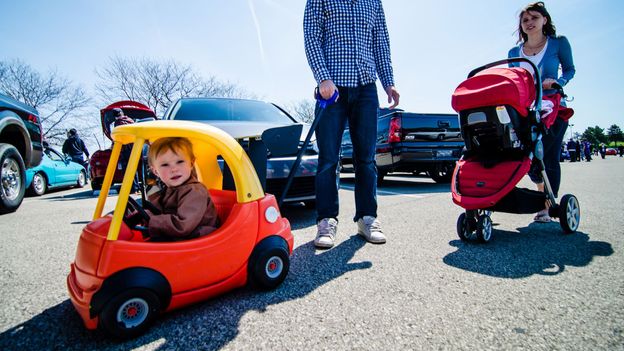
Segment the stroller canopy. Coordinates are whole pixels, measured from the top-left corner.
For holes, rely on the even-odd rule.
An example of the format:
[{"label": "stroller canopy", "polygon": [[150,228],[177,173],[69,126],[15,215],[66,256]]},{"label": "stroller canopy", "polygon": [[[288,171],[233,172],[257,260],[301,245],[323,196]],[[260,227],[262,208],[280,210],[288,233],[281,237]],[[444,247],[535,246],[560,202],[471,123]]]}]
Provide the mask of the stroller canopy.
[{"label": "stroller canopy", "polygon": [[452,96],[452,106],[454,110],[458,112],[479,107],[490,106],[510,105],[522,116],[526,117],[530,107],[533,103],[536,97],[534,81],[531,73],[523,68],[514,67],[510,68],[490,68],[482,71],[462,82],[455,90]]}]

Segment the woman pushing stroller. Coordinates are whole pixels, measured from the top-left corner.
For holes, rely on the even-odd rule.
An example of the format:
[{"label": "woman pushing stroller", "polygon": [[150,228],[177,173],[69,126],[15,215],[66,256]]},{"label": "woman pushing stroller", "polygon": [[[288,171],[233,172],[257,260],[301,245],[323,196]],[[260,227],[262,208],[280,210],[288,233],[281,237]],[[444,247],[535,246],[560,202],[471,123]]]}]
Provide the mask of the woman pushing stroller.
[{"label": "woman pushing stroller", "polygon": [[[453,201],[467,210],[458,217],[457,228],[461,240],[476,239],[482,242],[490,241],[492,229],[491,212],[501,212],[522,214],[537,213],[535,221],[550,222],[551,216],[559,218],[563,231],[569,234],[577,230],[580,220],[580,208],[575,195],[567,194],[562,197],[560,204],[556,204],[560,181],[559,154],[563,137],[573,111],[565,106],[562,100],[563,93],[561,89],[574,74],[570,48],[566,38],[554,36],[554,28],[542,2],[528,5],[520,16],[519,35],[521,44],[509,52],[510,58],[490,63],[471,71],[467,79],[456,88],[452,98],[452,106],[459,114],[462,133],[466,147],[466,151],[456,165],[451,186]],[[529,173],[532,180],[538,184],[538,191],[517,187],[522,178]],[[563,77],[558,77],[558,66],[563,66]],[[511,67],[496,67],[505,64]]]},{"label": "woman pushing stroller", "polygon": [[[540,71],[544,98],[549,100],[549,95],[560,101],[555,101],[555,106],[553,123],[542,139],[544,150],[543,160],[548,178],[554,195],[557,197],[560,185],[561,177],[559,154],[568,124],[567,120],[564,115],[556,117],[558,112],[556,108],[558,102],[565,108],[565,102],[561,101],[561,97],[555,97],[557,93],[557,88],[562,88],[574,77],[575,71],[572,54],[571,47],[566,37],[556,35],[556,28],[543,2],[539,1],[528,5],[520,12],[518,28],[518,45],[509,50],[508,57],[523,57],[534,63]],[[544,181],[536,167],[532,167],[529,173],[531,180],[536,183],[539,191],[544,191]],[[549,205],[548,200],[545,208],[537,213],[534,219],[537,222],[551,222],[548,210]],[[527,69],[532,72],[532,69],[528,63],[511,63],[510,66],[519,66]],[[558,76],[560,66],[562,74]]]}]

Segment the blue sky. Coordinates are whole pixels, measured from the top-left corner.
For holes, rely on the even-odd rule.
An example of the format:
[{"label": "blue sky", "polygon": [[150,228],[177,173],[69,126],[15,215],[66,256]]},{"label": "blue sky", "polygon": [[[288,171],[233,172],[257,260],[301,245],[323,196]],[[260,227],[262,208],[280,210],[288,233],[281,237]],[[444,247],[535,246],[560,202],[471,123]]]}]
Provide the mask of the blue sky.
[{"label": "blue sky", "polygon": [[[235,83],[265,99],[284,105],[311,97],[315,83],[308,67],[303,48],[302,20],[305,0],[194,0],[164,1],[160,0],[60,1],[23,0],[0,3],[0,60],[19,58],[40,71],[54,69],[90,90],[96,80],[94,69],[103,67],[110,56],[146,57],[154,59],[171,59],[193,66],[198,72]],[[506,57],[508,49],[516,43],[517,14],[528,1],[506,0],[439,0],[435,1],[385,0],[384,5],[389,29],[396,85],[401,95],[401,109],[417,112],[452,112],[450,101],[452,92],[472,68]],[[567,36],[572,46],[577,73],[565,91],[576,99],[569,105],[577,111],[572,120],[574,133],[595,125],[607,128],[614,123],[624,128],[621,108],[624,46],[622,18],[624,14],[624,2],[617,0],[553,0],[546,2],[559,34]],[[99,106],[93,106],[93,116],[97,118]],[[380,96],[383,105],[385,96]]]}]

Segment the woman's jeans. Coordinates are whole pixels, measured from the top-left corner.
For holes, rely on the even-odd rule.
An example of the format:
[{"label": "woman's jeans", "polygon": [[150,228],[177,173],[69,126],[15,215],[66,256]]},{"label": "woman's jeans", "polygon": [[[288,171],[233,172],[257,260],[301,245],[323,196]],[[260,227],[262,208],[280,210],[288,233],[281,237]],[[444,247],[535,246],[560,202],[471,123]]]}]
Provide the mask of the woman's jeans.
[{"label": "woman's jeans", "polygon": [[[542,140],[544,151],[544,155],[543,159],[547,176],[554,195],[558,198],[558,193],[560,185],[561,179],[560,156],[563,139],[568,126],[568,122],[556,117],[555,121],[547,133],[543,135]],[[532,180],[537,183],[543,182],[541,174],[537,171],[537,167],[532,167],[529,175]]]},{"label": "woman's jeans", "polygon": [[[355,204],[356,210],[354,221],[366,216],[377,217],[377,171],[375,161],[375,157],[377,126],[377,116],[379,104],[375,83],[353,88],[345,87],[339,87],[339,98],[337,102],[326,107],[315,130],[319,153],[318,168],[316,178],[317,221],[326,218],[337,218],[339,211],[338,191],[339,187],[338,167],[342,135],[348,122],[353,148],[353,159],[355,171]],[[315,113],[317,117],[321,111],[317,102]]]}]

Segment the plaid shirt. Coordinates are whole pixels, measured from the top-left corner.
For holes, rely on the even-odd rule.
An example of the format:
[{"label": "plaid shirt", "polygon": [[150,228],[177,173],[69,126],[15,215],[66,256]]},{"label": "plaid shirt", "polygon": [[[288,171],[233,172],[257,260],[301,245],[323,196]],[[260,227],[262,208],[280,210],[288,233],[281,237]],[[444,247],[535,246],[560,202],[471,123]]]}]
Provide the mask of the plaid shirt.
[{"label": "plaid shirt", "polygon": [[350,87],[374,83],[378,74],[384,88],[394,85],[390,54],[389,34],[387,30],[383,8],[380,0],[307,0],[303,21],[305,48],[307,58],[315,79],[319,83],[324,80],[331,79],[337,86]]}]

